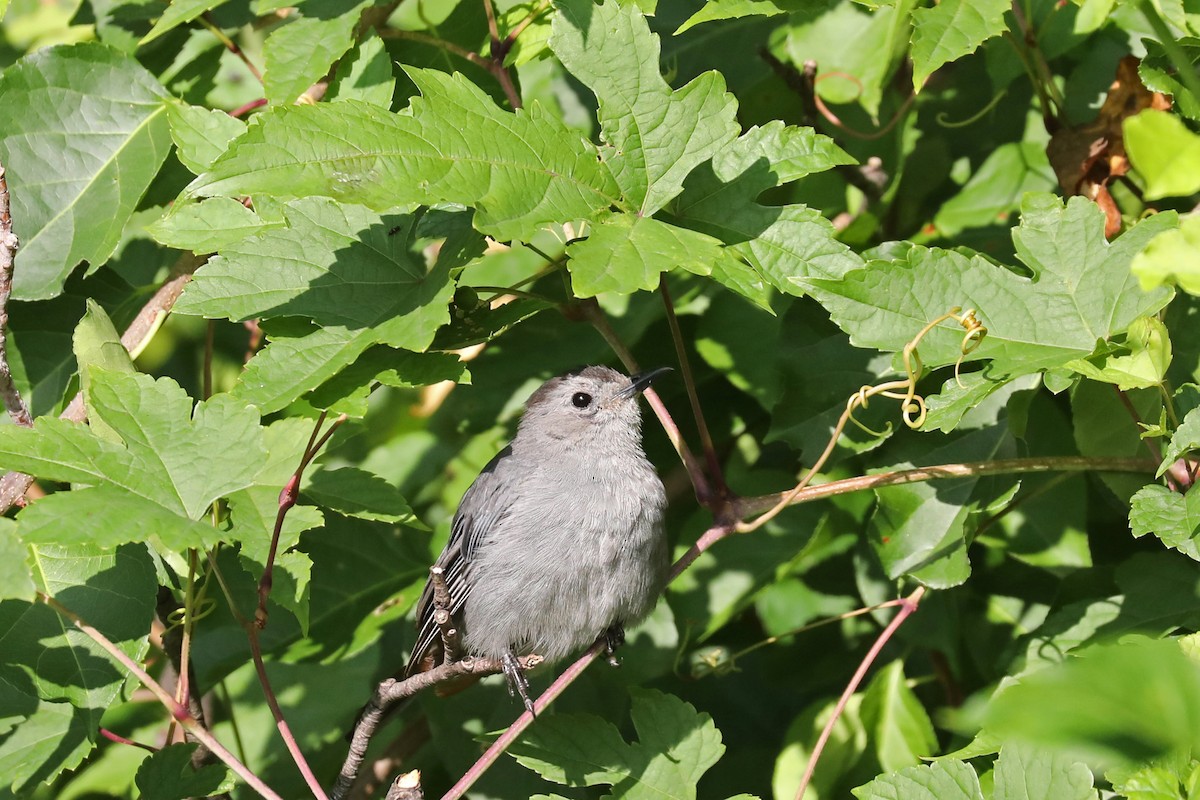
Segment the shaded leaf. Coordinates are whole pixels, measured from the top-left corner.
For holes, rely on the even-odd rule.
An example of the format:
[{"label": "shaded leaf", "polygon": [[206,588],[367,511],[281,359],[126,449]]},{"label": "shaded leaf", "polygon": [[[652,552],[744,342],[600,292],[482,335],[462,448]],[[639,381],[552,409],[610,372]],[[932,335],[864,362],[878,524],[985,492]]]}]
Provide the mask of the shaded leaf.
[{"label": "shaded leaf", "polygon": [[142,762],[137,771],[135,780],[143,800],[185,800],[192,797],[205,797],[232,790],[235,784],[233,776],[224,765],[210,764],[194,770],[190,760],[198,745],[188,743],[168,746],[152,754]]}]

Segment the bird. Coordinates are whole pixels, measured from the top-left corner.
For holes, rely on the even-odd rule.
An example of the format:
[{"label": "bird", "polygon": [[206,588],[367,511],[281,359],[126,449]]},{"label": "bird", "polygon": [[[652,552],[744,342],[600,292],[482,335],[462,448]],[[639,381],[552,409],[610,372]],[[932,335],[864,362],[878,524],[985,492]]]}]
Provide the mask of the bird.
[{"label": "bird", "polygon": [[[663,484],[642,446],[639,395],[669,367],[627,376],[606,366],[587,366],[546,381],[528,400],[515,437],[484,468],[465,493],[452,521],[449,539],[431,571],[443,580],[449,596],[448,612],[458,628],[465,655],[499,660],[511,694],[518,694],[527,711],[535,713],[518,656],[537,654],[548,664],[563,659],[604,638],[610,655],[623,641],[625,628],[641,622],[653,609],[666,581],[669,565],[663,519],[667,503]],[[406,677],[431,669],[444,660],[442,630],[436,615],[435,580],[432,575],[416,605],[418,639],[405,670]]]}]

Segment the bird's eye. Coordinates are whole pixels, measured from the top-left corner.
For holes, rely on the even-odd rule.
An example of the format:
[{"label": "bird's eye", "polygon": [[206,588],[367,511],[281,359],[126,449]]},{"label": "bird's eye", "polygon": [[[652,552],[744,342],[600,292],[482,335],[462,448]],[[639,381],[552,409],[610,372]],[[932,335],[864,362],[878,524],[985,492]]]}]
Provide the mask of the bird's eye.
[{"label": "bird's eye", "polygon": [[589,406],[593,400],[592,395],[584,392],[577,392],[572,397],[572,404],[576,407],[581,409]]}]

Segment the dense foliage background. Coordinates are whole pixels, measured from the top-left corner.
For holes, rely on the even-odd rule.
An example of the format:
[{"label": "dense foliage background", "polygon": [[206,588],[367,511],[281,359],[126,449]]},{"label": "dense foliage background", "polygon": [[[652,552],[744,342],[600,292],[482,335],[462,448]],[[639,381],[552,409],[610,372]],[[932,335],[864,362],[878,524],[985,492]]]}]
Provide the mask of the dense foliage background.
[{"label": "dense foliage background", "polygon": [[[593,663],[474,786],[471,797],[794,797],[825,725],[834,723],[805,798],[1200,798],[1200,493],[1192,491],[1200,436],[1200,217],[1189,215],[1200,186],[1200,10],[1189,0],[892,0],[534,0],[0,0],[0,147],[20,249],[10,266],[0,219],[0,306],[8,312],[0,382],[12,422],[0,428],[0,585],[0,798],[255,796],[254,779],[286,799],[313,795],[272,719],[265,682],[320,787],[333,785],[356,714],[377,683],[402,665],[414,633],[408,617],[464,488],[513,432],[523,400],[542,379],[584,363],[676,366],[657,391],[689,450],[685,465],[649,410],[644,439],[671,495],[668,532],[679,555],[699,540],[704,551],[625,646],[621,669]],[[427,797],[447,791],[520,711],[496,678],[450,697],[421,694],[373,738],[365,797],[383,797],[394,774],[419,767]],[[821,457],[832,434],[837,444],[791,508],[741,534]],[[226,753],[183,743],[183,728],[210,732]],[[544,689],[562,665],[532,675]]]}]

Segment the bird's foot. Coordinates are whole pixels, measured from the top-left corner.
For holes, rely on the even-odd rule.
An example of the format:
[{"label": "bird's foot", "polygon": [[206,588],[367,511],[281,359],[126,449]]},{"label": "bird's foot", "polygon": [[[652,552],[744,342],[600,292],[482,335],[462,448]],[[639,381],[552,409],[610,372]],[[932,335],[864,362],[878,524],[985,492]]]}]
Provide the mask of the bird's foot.
[{"label": "bird's foot", "polygon": [[606,648],[606,654],[607,662],[613,667],[620,667],[620,662],[616,657],[615,652],[625,641],[625,632],[622,623],[613,623],[602,635]]},{"label": "bird's foot", "polygon": [[501,658],[503,672],[507,680],[509,695],[514,696],[519,695],[525,708],[532,716],[536,716],[536,711],[533,703],[529,695],[529,685],[519,661],[511,647]]}]

